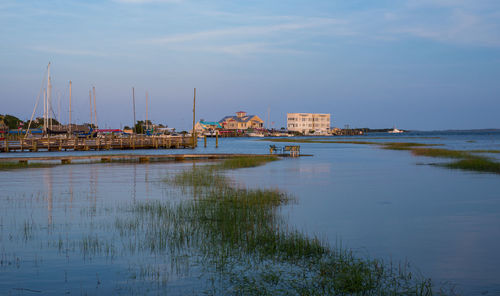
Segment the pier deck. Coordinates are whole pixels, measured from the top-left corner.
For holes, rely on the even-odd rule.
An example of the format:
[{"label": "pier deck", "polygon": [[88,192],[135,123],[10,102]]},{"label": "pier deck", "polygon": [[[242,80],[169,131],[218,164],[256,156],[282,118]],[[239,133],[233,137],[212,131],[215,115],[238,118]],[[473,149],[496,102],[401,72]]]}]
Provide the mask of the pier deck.
[{"label": "pier deck", "polygon": [[101,150],[120,150],[151,149],[192,148],[196,145],[196,139],[193,144],[193,137],[173,136],[134,136],[126,138],[118,137],[108,136],[101,138],[78,138],[74,137],[68,138],[61,137],[37,138],[10,140],[6,139],[0,142],[0,152],[16,152],[14,151],[25,152],[52,151],[85,151],[92,150],[96,151]]},{"label": "pier deck", "polygon": [[[24,157],[0,157],[0,163],[5,162],[17,162],[22,163],[46,161],[52,162],[59,161],[63,164],[68,164],[74,161],[88,161],[92,162],[96,161],[105,162],[110,162],[114,161],[118,162],[122,161],[131,162],[169,161],[198,160],[202,160],[223,159],[241,157],[260,157],[269,156],[269,154],[163,154],[159,155],[143,154],[126,154],[122,155],[83,155],[73,156],[69,155],[61,156],[46,156]],[[287,154],[282,156],[288,156]]]}]

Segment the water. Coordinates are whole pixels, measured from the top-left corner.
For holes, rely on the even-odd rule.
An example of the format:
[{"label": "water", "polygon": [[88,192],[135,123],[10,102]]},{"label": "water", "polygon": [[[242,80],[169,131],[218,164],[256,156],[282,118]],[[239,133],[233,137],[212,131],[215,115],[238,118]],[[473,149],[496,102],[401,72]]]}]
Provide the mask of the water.
[{"label": "water", "polygon": [[[435,282],[456,285],[456,290],[467,295],[500,295],[500,239],[500,195],[498,175],[453,170],[427,165],[438,160],[424,157],[414,157],[409,152],[384,150],[371,145],[339,144],[300,144],[302,152],[315,156],[281,160],[258,168],[242,169],[227,173],[238,183],[251,187],[279,188],[297,197],[297,204],[283,208],[282,214],[289,218],[290,224],[310,234],[324,238],[334,244],[340,242],[360,254],[395,262],[407,260],[418,270]],[[76,293],[83,294],[142,294],[147,292],[166,291],[175,294],[200,294],[200,281],[192,274],[199,274],[199,267],[191,266],[189,270],[182,270],[186,265],[167,262],[161,254],[133,251],[123,245],[129,241],[119,234],[116,224],[120,219],[132,215],[122,209],[131,203],[152,200],[177,200],[185,198],[180,192],[162,182],[165,176],[193,165],[189,163],[112,164],[85,164],[0,172],[0,294],[30,294],[28,289],[50,294]],[[373,141],[396,141],[444,144],[447,149],[485,150],[500,149],[500,132],[464,132],[442,133],[436,132],[390,136],[385,134],[346,138]],[[134,153],[267,153],[269,143],[247,138],[219,139],[220,147],[215,149],[215,139],[209,139],[208,148],[199,147],[194,150],[138,150]],[[162,268],[168,278],[156,279],[152,268]],[[172,266],[180,268],[181,272],[171,271]],[[21,156],[20,152],[8,156]]]}]

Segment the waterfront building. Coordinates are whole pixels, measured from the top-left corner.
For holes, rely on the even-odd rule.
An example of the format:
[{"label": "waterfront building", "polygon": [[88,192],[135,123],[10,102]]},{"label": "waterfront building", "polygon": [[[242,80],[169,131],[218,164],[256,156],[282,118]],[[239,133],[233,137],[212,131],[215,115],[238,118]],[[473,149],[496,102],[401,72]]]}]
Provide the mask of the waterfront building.
[{"label": "waterfront building", "polygon": [[287,113],[287,127],[288,131],[299,132],[303,134],[311,134],[326,135],[330,133],[330,114],[308,113]]},{"label": "waterfront building", "polygon": [[196,133],[201,134],[205,132],[211,132],[220,129],[222,129],[222,125],[218,122],[213,122],[200,120],[200,121],[195,124],[195,129]]},{"label": "waterfront building", "polygon": [[240,112],[236,112],[236,116],[227,116],[219,121],[223,128],[230,130],[236,130],[257,129],[262,129],[264,121],[256,115],[247,115],[247,113],[243,111],[238,111]]}]

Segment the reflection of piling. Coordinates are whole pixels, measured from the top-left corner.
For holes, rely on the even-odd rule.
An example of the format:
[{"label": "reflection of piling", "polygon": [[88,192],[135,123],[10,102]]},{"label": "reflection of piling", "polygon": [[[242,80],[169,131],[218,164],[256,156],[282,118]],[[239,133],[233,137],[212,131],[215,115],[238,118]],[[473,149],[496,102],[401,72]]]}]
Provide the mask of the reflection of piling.
[{"label": "reflection of piling", "polygon": [[204,146],[206,149],[207,145],[207,137],[208,136],[204,135]]}]

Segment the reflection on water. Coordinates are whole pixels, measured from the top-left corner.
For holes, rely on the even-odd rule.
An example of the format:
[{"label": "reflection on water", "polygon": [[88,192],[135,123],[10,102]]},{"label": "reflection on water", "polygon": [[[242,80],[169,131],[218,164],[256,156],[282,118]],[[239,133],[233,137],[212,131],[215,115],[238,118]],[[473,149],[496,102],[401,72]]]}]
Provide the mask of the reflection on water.
[{"label": "reflection on water", "polygon": [[[407,259],[426,275],[438,281],[451,281],[467,294],[477,294],[487,291],[489,295],[500,293],[500,267],[492,262],[500,262],[500,194],[497,175],[458,171],[416,164],[426,158],[415,158],[405,151],[385,151],[372,146],[323,144],[303,144],[302,151],[315,155],[298,159],[287,159],[258,168],[242,169],[228,174],[239,183],[251,187],[279,188],[296,196],[298,200],[295,205],[283,208],[283,213],[296,227],[334,242],[338,240],[362,254],[398,261]],[[154,265],[156,270],[146,263],[159,259],[151,254],[145,259],[142,252],[130,252],[129,241],[123,240],[114,223],[133,216],[123,209],[128,205],[146,201],[183,199],[181,192],[161,182],[167,175],[195,165],[176,163],[152,163],[148,164],[114,164],[74,165],[0,172],[0,294],[26,294],[29,289],[49,294],[76,293],[87,294],[141,294],[144,284],[159,274],[160,269],[169,271],[161,282],[168,282],[167,290],[176,293],[188,287],[197,292],[198,281],[188,276],[188,271],[174,272],[171,268],[182,268],[182,264],[167,263]],[[451,135],[433,139],[412,139],[412,141],[444,143],[450,149],[499,149],[499,136],[472,136],[473,143],[466,142],[471,136]],[[201,151],[266,153],[268,143],[245,139],[223,139],[220,148],[196,148]]]}]

